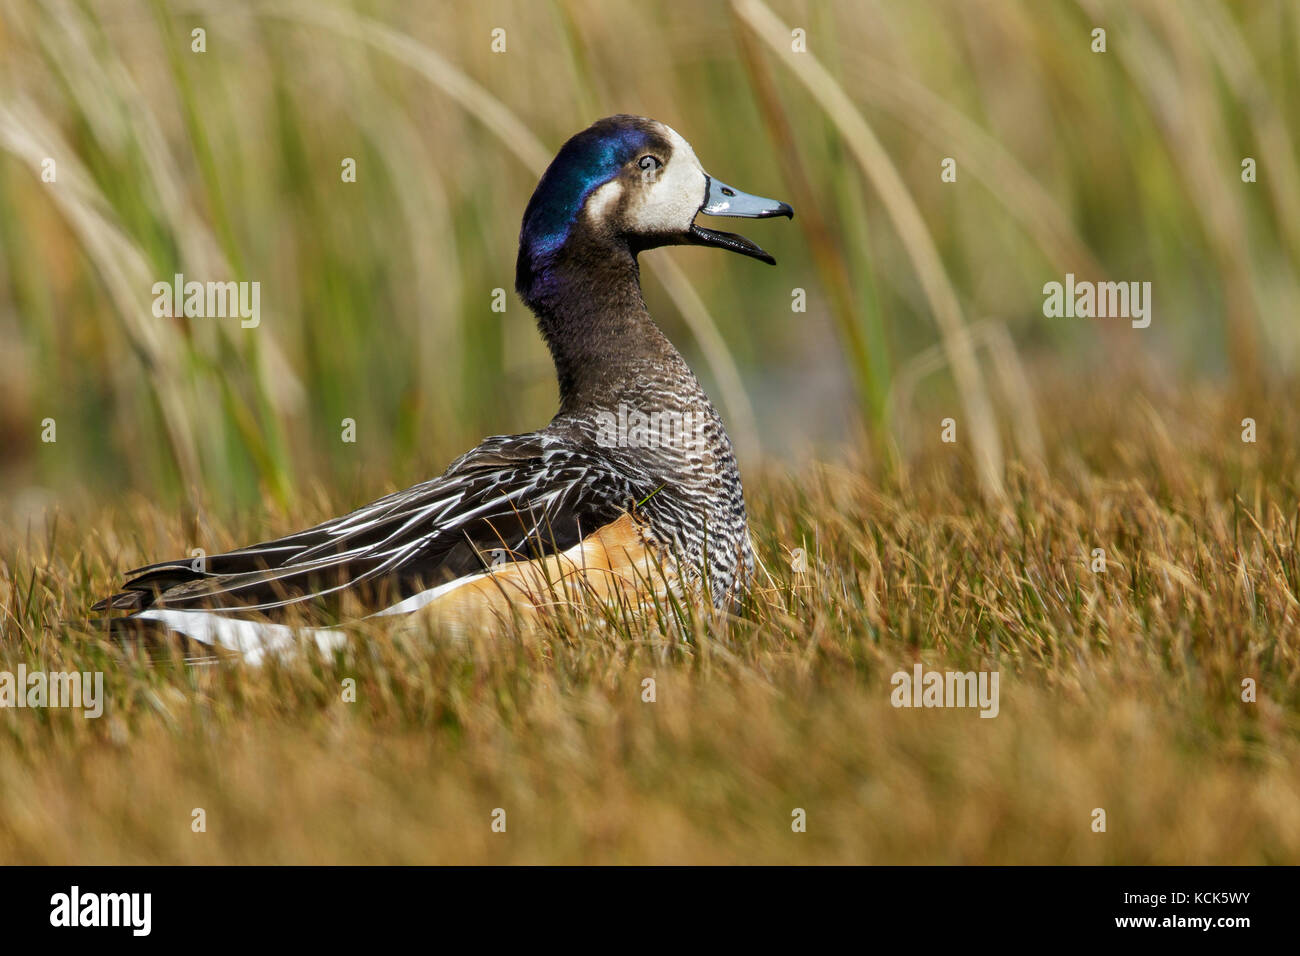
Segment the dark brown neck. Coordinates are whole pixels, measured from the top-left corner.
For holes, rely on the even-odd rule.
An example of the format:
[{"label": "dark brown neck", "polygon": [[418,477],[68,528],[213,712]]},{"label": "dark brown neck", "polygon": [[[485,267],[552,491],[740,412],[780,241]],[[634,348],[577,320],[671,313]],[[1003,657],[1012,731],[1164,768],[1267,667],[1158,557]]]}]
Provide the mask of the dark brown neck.
[{"label": "dark brown neck", "polygon": [[519,293],[538,318],[539,327],[553,357],[560,386],[561,414],[609,408],[648,361],[663,366],[685,365],[679,354],[650,318],[641,293],[637,258],[625,243],[577,231],[563,247],[543,257],[531,258],[521,248],[517,279]]}]

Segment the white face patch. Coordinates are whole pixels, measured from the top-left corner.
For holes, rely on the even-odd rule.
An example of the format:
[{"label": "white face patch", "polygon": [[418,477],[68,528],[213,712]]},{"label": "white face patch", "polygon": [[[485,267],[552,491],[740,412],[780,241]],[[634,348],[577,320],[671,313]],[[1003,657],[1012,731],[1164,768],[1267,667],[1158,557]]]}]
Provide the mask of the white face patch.
[{"label": "white face patch", "polygon": [[615,179],[602,185],[589,196],[586,202],[586,213],[592,223],[598,225],[603,223],[610,210],[617,207],[623,193],[623,185],[619,180]]},{"label": "white face patch", "polygon": [[684,233],[689,229],[706,196],[708,179],[691,146],[677,132],[666,126],[662,126],[662,132],[672,147],[672,154],[665,166],[658,170],[654,180],[640,190],[628,212],[629,224],[634,232],[651,235]]},{"label": "white face patch", "polygon": [[[653,178],[629,188],[630,198],[622,228],[631,233],[646,235],[673,235],[687,232],[705,199],[708,180],[691,146],[675,131],[660,123],[660,132],[671,145],[672,151],[665,165],[654,172]],[[614,179],[594,190],[585,203],[585,214],[594,225],[602,225],[623,200],[625,189],[622,181]]]}]

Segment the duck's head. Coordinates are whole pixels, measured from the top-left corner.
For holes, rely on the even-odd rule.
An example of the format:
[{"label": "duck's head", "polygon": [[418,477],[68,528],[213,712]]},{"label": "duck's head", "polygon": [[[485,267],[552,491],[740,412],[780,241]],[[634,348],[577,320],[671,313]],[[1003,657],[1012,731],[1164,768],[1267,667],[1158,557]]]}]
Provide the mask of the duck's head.
[{"label": "duck's head", "polygon": [[690,145],[674,129],[653,120],[625,114],[601,119],[566,142],[543,175],[527,207],[521,230],[518,278],[523,292],[528,278],[567,248],[599,249],[601,245],[627,249],[633,254],[658,246],[688,244],[714,246],[775,264],[775,260],[755,243],[739,235],[705,228],[695,223],[696,214],[748,218],[793,217],[792,207],[783,202],[746,194],[706,174]]}]

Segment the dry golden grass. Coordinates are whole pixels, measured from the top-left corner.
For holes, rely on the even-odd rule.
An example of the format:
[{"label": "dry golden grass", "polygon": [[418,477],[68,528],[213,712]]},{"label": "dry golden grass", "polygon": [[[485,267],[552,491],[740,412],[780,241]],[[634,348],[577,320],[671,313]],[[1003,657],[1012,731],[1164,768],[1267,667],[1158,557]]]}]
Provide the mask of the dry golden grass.
[{"label": "dry golden grass", "polygon": [[[0,861],[47,863],[803,862],[1294,863],[1300,860],[1300,560],[1294,391],[1254,395],[1112,383],[1052,393],[1043,376],[1046,466],[1010,466],[1004,510],[982,499],[963,445],[923,447],[905,475],[860,460],[748,475],[754,535],[771,577],[744,619],[698,623],[687,641],[645,627],[593,624],[462,641],[368,630],[356,648],[328,663],[309,657],[265,667],[145,668],[64,627],[133,564],[186,551],[187,533],[149,502],[72,511],[0,542],[5,661],[51,670],[104,668],[110,702],[99,721],[64,711],[0,710]],[[998,669],[1001,714],[892,708],[889,676],[919,660],[929,669]],[[227,543],[287,529],[358,502],[337,497],[274,516],[268,528],[252,516],[209,533]],[[809,549],[809,572],[794,574],[786,556],[797,546]],[[1093,547],[1106,548],[1108,572],[1097,576],[1087,566]],[[1242,444],[1240,419],[1257,418],[1259,443]],[[1244,677],[1258,681],[1258,702],[1240,701]],[[807,811],[807,833],[791,832],[791,811]],[[1107,810],[1107,833],[1091,832],[1095,807]],[[191,811],[206,810],[207,832],[191,832]],[[493,809],[506,810],[507,833],[491,831]],[[642,701],[644,678],[656,679],[656,702]],[[346,677],[357,681],[356,703],[341,699]]]},{"label": "dry golden grass", "polygon": [[[1300,197],[1293,116],[1300,9],[1285,0],[1060,0],[988,4],[773,0],[691,4],[512,0],[477,3],[0,0],[0,632],[0,668],[104,670],[110,701],[102,720],[61,711],[0,710],[0,862],[1300,862],[1300,670],[1297,666]],[[531,430],[555,400],[552,367],[525,308],[487,312],[492,289],[510,287],[520,212],[552,150],[592,118],[625,110],[656,116],[686,134],[713,174],[795,205],[799,219],[773,239],[777,271],[681,249],[646,256],[647,302],[713,393],[744,458],[787,446],[790,431],[840,435],[840,419],[866,423],[859,447],[823,464],[745,469],[754,535],[770,576],[742,619],[692,622],[688,639],[617,619],[467,641],[365,629],[349,654],[261,668],[147,669],[70,626],[133,565],[285,534],[424,477],[486,433]],[[150,321],[151,283],[177,274],[265,283],[268,320],[257,329]],[[1155,327],[1042,320],[1041,288],[1064,276],[1152,281],[1159,303]],[[927,668],[998,669],[1001,714],[891,708],[889,676],[921,660]],[[1089,361],[1180,367],[1182,382],[1217,373],[1250,389],[1161,385],[1157,373],[1088,375]],[[360,445],[337,441],[344,417],[363,424]],[[939,418],[958,419],[958,445],[938,443]],[[1091,30],[1106,25],[1111,52],[1092,53]],[[340,158],[358,159],[359,182],[340,181]],[[1259,160],[1259,183],[1241,181],[1242,157]],[[1258,420],[1258,444],[1239,441],[1245,416]],[[942,183],[938,161],[952,156],[961,178]],[[58,443],[38,439],[45,416],[58,420]],[[808,313],[790,312],[792,288],[807,290]],[[495,27],[509,30],[507,55],[488,45]],[[58,158],[57,188],[40,177],[45,158]],[[1258,702],[1240,701],[1244,677],[1258,681]],[[1107,574],[1088,570],[1096,547],[1107,551]],[[1095,807],[1108,810],[1108,832],[1090,830]],[[803,575],[788,560],[801,546],[812,555]],[[807,811],[807,833],[791,832],[793,808]],[[807,52],[793,53],[791,29],[807,30]],[[507,833],[490,830],[493,809],[507,810]]]}]

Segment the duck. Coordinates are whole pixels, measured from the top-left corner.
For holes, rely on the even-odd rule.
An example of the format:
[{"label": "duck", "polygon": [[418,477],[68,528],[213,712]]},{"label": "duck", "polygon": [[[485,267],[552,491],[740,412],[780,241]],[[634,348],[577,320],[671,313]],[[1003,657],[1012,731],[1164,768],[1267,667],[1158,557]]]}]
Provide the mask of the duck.
[{"label": "duck", "polygon": [[[638,256],[659,246],[690,245],[717,248],[775,265],[773,257],[744,236],[699,225],[696,217],[794,218],[790,204],[741,192],[706,173],[690,144],[672,128],[654,119],[623,114],[600,119],[565,142],[541,177],[522,216],[516,265],[516,292],[532,312],[555,365],[560,406],[548,425],[530,433],[492,436],[454,461],[441,475],[294,534],[203,558],[164,561],[128,572],[119,591],[93,605],[120,633],[141,627],[180,637],[215,655],[232,652],[254,662],[300,641],[302,620],[429,614],[470,627],[480,613],[541,608],[557,580],[605,599],[645,596],[653,577],[679,595],[688,591],[719,610],[734,606],[751,584],[755,562],[740,471],[724,422],[684,358],[655,323],[642,296]],[[347,640],[339,625],[305,628],[324,651]]]}]

